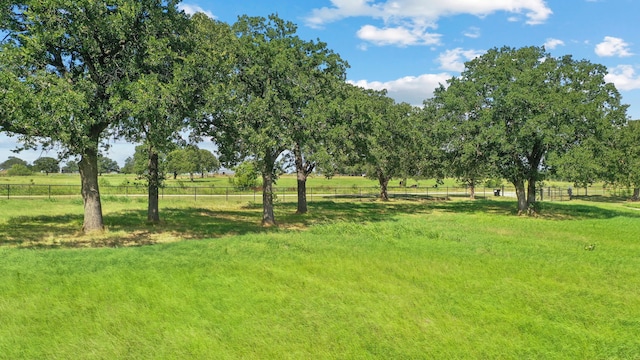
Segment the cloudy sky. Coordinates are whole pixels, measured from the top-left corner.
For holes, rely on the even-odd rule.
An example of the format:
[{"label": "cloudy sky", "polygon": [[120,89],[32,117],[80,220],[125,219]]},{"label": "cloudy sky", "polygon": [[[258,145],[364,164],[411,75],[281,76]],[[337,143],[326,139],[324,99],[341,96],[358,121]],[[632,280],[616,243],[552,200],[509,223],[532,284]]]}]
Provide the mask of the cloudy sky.
[{"label": "cloudy sky", "polygon": [[[180,6],[188,13],[199,11],[224,22],[234,23],[239,15],[264,16],[274,13],[297,24],[299,37],[310,40],[320,39],[349,63],[348,81],[367,88],[387,89],[389,95],[397,100],[419,105],[432,94],[434,87],[464,70],[464,62],[482,54],[490,48],[506,46],[517,47],[543,44],[553,56],[573,55],[577,59],[584,59],[605,65],[609,70],[608,81],[613,82],[622,93],[624,102],[630,105],[628,114],[633,119],[640,119],[640,34],[637,30],[640,10],[640,1],[634,0],[346,0],[236,0],[232,1],[204,0],[186,0]],[[116,141],[109,155],[122,165],[126,157],[132,154],[133,146]],[[11,140],[2,135],[0,139],[0,161],[13,154],[8,150],[13,146]],[[16,155],[30,162],[41,155],[40,151]],[[41,154],[48,157],[56,154]]]}]

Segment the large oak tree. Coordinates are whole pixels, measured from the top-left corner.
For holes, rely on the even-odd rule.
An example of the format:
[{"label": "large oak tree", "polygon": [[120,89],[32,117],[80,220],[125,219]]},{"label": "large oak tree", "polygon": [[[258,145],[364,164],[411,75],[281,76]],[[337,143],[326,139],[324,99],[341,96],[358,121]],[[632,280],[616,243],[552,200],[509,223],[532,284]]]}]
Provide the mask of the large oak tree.
[{"label": "large oak tree", "polygon": [[[304,171],[301,156],[308,138],[321,129],[305,121],[305,108],[336,78],[343,80],[345,64],[321,42],[305,41],[296,36],[297,26],[272,14],[269,18],[241,16],[233,27],[237,35],[237,66],[230,82],[232,98],[227,101],[227,107],[221,107],[222,101],[215,101],[210,121],[204,123],[204,132],[215,137],[219,143],[221,158],[225,164],[233,164],[248,158],[253,160],[257,165],[263,180],[263,211],[262,224],[275,225],[275,218],[273,208],[273,186],[279,172],[278,161],[285,151],[292,151],[297,157],[298,171]],[[299,179],[299,183],[306,180],[304,173]]]},{"label": "large oak tree", "polygon": [[148,203],[147,220],[156,223],[160,221],[159,210],[159,187],[162,180],[159,161],[160,154],[169,152],[178,145],[184,145],[183,135],[190,123],[197,120],[200,116],[209,96],[213,97],[220,84],[224,82],[231,69],[231,61],[230,52],[227,48],[232,38],[232,34],[228,25],[212,19],[201,13],[195,14],[191,19],[181,13],[173,17],[164,19],[163,31],[151,37],[148,42],[147,56],[143,57],[137,65],[139,72],[138,78],[119,88],[119,108],[124,115],[118,132],[131,141],[144,144],[147,157],[147,169],[145,173],[148,190]]},{"label": "large oak tree", "polygon": [[[585,143],[595,144],[613,128],[626,123],[626,106],[621,104],[621,98],[614,85],[603,81],[607,71],[604,66],[566,56],[554,58],[539,47],[491,49],[484,55],[466,63],[465,68],[461,75],[448,81],[448,87],[441,86],[435,93],[433,104],[441,114],[442,121],[448,121],[454,137],[461,138],[470,134],[466,129],[475,128],[474,142],[482,142],[482,151],[496,174],[510,181],[516,188],[519,213],[527,212],[535,201],[536,183],[543,178],[543,171],[547,166],[550,153],[560,158]],[[464,142],[456,141],[460,145],[455,149],[461,153],[478,151],[477,147],[462,148]]]},{"label": "large oak tree", "polygon": [[18,135],[26,147],[40,145],[46,148],[57,147],[62,152],[61,157],[78,156],[84,204],[84,232],[101,231],[103,227],[102,208],[97,178],[99,146],[123,118],[114,100],[114,95],[144,74],[139,66],[166,31],[166,24],[179,14],[174,0],[114,0],[109,2],[89,0],[24,0],[3,4],[0,30],[9,34],[2,40],[0,54],[0,129]]}]

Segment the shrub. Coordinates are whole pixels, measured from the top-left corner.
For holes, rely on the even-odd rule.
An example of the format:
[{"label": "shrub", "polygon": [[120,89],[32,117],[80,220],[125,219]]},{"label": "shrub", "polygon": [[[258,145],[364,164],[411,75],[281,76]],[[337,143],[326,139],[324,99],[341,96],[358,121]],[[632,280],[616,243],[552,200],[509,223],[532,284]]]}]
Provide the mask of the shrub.
[{"label": "shrub", "polygon": [[258,186],[258,172],[254,163],[249,161],[240,164],[234,169],[235,173],[233,177],[229,178],[229,181],[237,188],[244,190]]},{"label": "shrub", "polygon": [[100,177],[99,182],[99,186],[104,187],[110,187],[111,185],[110,181],[106,178],[102,177]]},{"label": "shrub", "polygon": [[10,176],[28,176],[32,175],[32,171],[26,166],[21,164],[14,164],[6,173]]},{"label": "shrub", "polygon": [[498,188],[502,186],[503,184],[503,180],[499,178],[491,178],[493,179],[488,179],[485,183],[485,187],[490,188]]}]

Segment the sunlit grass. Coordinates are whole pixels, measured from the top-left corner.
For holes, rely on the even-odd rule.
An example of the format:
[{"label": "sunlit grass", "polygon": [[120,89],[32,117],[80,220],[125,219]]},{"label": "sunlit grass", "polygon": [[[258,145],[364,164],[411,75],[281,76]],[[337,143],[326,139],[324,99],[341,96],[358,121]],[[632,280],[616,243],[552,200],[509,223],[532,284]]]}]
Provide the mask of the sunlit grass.
[{"label": "sunlit grass", "polygon": [[[628,208],[628,203],[578,201],[543,204],[540,217],[516,217],[513,201],[364,201],[360,202],[312,201],[309,214],[296,216],[294,203],[277,203],[278,228],[260,228],[260,205],[170,200],[161,206],[162,225],[146,225],[145,199],[117,198],[105,200],[105,218],[108,228],[106,240],[93,239],[94,243],[78,234],[64,235],[81,224],[81,207],[72,200],[0,200],[0,237],[22,235],[32,242],[7,242],[0,249],[0,358],[16,359],[47,358],[247,358],[251,359],[346,358],[508,358],[631,359],[640,357],[640,293],[637,280],[640,276],[640,212]],[[41,249],[46,242],[75,240],[84,248]],[[121,238],[157,245],[131,247]],[[113,248],[87,249],[93,245]]]}]

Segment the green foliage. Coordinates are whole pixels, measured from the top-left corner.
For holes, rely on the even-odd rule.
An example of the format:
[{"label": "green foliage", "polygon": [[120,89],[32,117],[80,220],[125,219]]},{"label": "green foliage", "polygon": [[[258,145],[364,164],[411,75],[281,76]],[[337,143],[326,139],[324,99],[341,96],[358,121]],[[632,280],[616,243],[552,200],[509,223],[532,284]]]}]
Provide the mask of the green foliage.
[{"label": "green foliage", "polygon": [[134,166],[135,166],[133,157],[128,157],[125,159],[124,166],[119,170],[124,174],[134,174],[135,172]]},{"label": "green foliage", "polygon": [[318,130],[305,121],[303,115],[316,96],[324,92],[330,77],[344,79],[344,62],[321,42],[305,41],[296,36],[296,25],[272,14],[267,18],[241,16],[233,26],[237,39],[234,51],[236,59],[235,68],[229,79],[229,85],[233,90],[234,98],[222,101],[211,102],[212,122],[207,122],[203,132],[217,139],[222,160],[225,165],[231,165],[249,157],[255,159],[259,172],[263,175],[264,219],[265,224],[273,225],[275,221],[271,199],[273,182],[277,176],[278,167],[276,162],[284,151],[305,145],[306,141]]},{"label": "green foliage", "polygon": [[[186,23],[186,15],[177,9],[174,1],[134,0],[119,0],[112,2],[42,0],[3,5],[3,19],[0,29],[4,36],[0,46],[0,89],[9,89],[6,96],[0,97],[0,130],[19,135],[24,147],[60,148],[66,156],[78,156],[84,187],[81,192],[85,203],[85,231],[102,231],[104,227],[98,187],[98,160],[99,146],[107,129],[118,130],[123,121],[142,118],[141,113],[131,111],[129,104],[141,101],[151,107],[158,105],[153,100],[164,69],[173,68],[167,52],[171,51],[174,40],[184,33],[177,28],[181,18]],[[159,119],[167,119],[166,105],[150,115],[160,115]],[[149,84],[148,97],[136,96],[145,84]],[[144,134],[143,128],[131,126],[127,130]]]},{"label": "green foliage", "polygon": [[490,178],[492,179],[487,179],[484,184],[485,187],[490,188],[500,188],[503,184],[503,180],[499,178]]},{"label": "green foliage", "polygon": [[59,161],[53,158],[49,157],[41,157],[33,161],[33,166],[34,170],[47,173],[56,173],[60,171]]},{"label": "green foliage", "polygon": [[431,142],[430,129],[424,122],[425,118],[407,103],[397,104],[383,92],[368,90],[346,84],[342,92],[343,98],[335,100],[334,108],[335,116],[343,119],[335,121],[340,125],[334,130],[332,141],[336,143],[335,151],[336,167],[352,173],[365,173],[368,177],[378,180],[381,190],[382,199],[387,199],[386,190],[389,180],[395,177],[410,177],[429,176],[434,173],[433,154],[436,152]]},{"label": "green foliage", "polygon": [[99,180],[99,185],[105,187],[111,186],[111,182],[105,177],[101,177]]},{"label": "green foliage", "polygon": [[102,155],[98,157],[98,170],[100,174],[107,173],[115,173],[119,171],[120,170],[119,166],[116,161]]},{"label": "green foliage", "polygon": [[[535,183],[544,178],[544,170],[553,165],[560,166],[577,162],[555,160],[575,157],[577,150],[585,160],[591,155],[600,155],[598,150],[610,144],[612,130],[626,123],[626,105],[622,105],[620,95],[613,85],[605,82],[606,67],[585,60],[577,61],[568,56],[553,58],[540,47],[528,47],[517,49],[505,47],[490,49],[486,54],[467,63],[460,77],[453,78],[436,90],[434,100],[427,103],[439,122],[449,131],[441,147],[454,155],[451,164],[461,168],[453,172],[456,176],[473,177],[497,176],[509,180],[517,189],[519,212],[526,212],[530,203],[535,202]],[[592,149],[592,153],[583,153],[588,148]]]},{"label": "green foliage", "polygon": [[234,176],[229,178],[230,183],[231,183],[236,187],[240,189],[247,189],[257,187],[258,183],[259,173],[255,164],[253,161],[245,161],[234,168]]},{"label": "green foliage", "polygon": [[62,168],[62,171],[65,173],[77,173],[79,170],[78,162],[73,160],[68,160]]},{"label": "green foliage", "polygon": [[178,174],[187,173],[191,174],[192,178],[194,173],[200,173],[204,176],[205,172],[215,172],[220,168],[220,164],[217,158],[208,150],[204,149],[200,149],[195,146],[189,146],[183,149],[178,149],[171,152],[167,155],[166,164],[166,170],[170,173]]},{"label": "green foliage", "polygon": [[33,174],[33,172],[26,166],[22,164],[14,164],[7,170],[7,174],[10,176],[29,176]]},{"label": "green foliage", "polygon": [[17,165],[22,165],[26,167],[29,166],[27,162],[19,158],[13,156],[9,156],[7,160],[0,164],[0,170],[7,170],[11,168],[14,165],[19,164]]},{"label": "green foliage", "polygon": [[[131,169],[132,173],[137,175],[141,178],[146,177],[148,173],[148,166],[149,160],[148,147],[144,145],[137,145],[135,149],[133,157],[130,157],[127,159],[128,163],[128,168],[126,169]],[[164,160],[159,163],[164,165]]]},{"label": "green foliage", "polygon": [[613,178],[609,177],[608,180],[626,186],[631,186],[635,188],[640,188],[640,120],[631,121],[617,133],[617,138],[611,149],[607,170],[608,174],[615,176]]},{"label": "green foliage", "polygon": [[215,155],[208,150],[204,149],[197,149],[196,159],[197,163],[197,171],[203,175],[206,173],[216,172],[222,167]]}]

